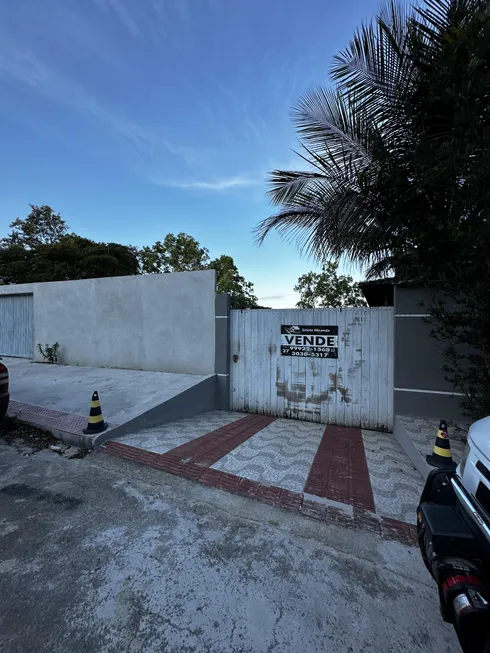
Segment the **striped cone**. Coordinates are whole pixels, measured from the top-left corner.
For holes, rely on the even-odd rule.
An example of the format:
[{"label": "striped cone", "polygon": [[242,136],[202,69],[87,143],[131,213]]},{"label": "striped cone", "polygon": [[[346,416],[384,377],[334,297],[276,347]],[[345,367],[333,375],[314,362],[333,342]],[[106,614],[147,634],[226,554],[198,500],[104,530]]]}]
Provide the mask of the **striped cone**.
[{"label": "striped cone", "polygon": [[91,404],[87,427],[83,431],[84,434],[92,434],[101,432],[107,429],[107,426],[104,420],[101,409],[99,397],[97,391],[95,391],[92,396]]},{"label": "striped cone", "polygon": [[447,424],[445,420],[441,420],[433,449],[433,453],[426,456],[427,463],[432,466],[440,468],[451,469],[456,469],[456,464],[452,459],[450,444],[447,429]]}]

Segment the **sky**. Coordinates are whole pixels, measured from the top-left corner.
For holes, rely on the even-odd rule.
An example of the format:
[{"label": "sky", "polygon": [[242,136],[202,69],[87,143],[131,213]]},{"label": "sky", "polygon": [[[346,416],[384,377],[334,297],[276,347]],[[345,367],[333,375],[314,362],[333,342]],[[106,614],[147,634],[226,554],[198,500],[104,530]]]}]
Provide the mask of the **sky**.
[{"label": "sky", "polygon": [[227,254],[233,256],[241,274],[254,283],[260,304],[278,308],[293,307],[298,298],[292,290],[299,276],[316,267],[313,261],[301,257],[295,245],[271,234],[260,248],[255,244],[253,228],[275,211],[266,198],[268,172],[275,168],[301,169],[303,163],[294,151],[300,149],[291,120],[291,108],[306,90],[329,83],[328,69],[333,56],[347,45],[359,23],[375,14],[380,0],[133,0],[0,0],[0,236],[6,235],[10,221],[28,214],[30,204],[47,204],[62,215],[73,232],[95,240],[143,246],[162,240],[167,233],[187,232],[209,249],[211,257]]}]

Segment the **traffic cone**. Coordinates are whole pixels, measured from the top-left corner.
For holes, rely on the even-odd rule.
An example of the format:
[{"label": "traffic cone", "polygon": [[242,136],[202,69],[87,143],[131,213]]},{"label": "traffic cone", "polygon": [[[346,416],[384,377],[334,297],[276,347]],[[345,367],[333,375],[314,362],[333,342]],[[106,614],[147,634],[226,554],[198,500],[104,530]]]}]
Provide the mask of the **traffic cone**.
[{"label": "traffic cone", "polygon": [[451,469],[456,469],[456,464],[452,458],[450,443],[447,430],[447,424],[445,420],[441,420],[433,449],[433,453],[426,456],[427,463],[432,466],[440,468]]},{"label": "traffic cone", "polygon": [[95,391],[92,396],[91,404],[87,427],[83,431],[84,434],[93,434],[101,432],[107,429],[107,426],[104,420],[101,409],[99,397],[97,391]]}]

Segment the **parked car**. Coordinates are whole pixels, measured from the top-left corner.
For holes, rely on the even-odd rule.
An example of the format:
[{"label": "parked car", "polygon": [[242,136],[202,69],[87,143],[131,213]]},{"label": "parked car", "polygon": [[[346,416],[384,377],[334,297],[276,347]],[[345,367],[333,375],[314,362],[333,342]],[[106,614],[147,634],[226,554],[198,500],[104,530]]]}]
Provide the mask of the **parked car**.
[{"label": "parked car", "polygon": [[9,401],[9,374],[8,369],[4,363],[0,362],[0,420],[2,420],[6,414],[8,409]]}]

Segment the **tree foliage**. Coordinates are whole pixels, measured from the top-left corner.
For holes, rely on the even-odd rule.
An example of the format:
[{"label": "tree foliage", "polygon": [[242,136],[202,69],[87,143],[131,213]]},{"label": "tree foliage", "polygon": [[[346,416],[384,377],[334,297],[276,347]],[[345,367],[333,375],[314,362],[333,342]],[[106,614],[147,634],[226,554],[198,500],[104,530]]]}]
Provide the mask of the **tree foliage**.
[{"label": "tree foliage", "polygon": [[59,213],[55,213],[49,206],[31,206],[31,211],[25,219],[18,218],[10,225],[12,232],[0,241],[0,283],[6,284],[69,280],[128,275],[178,272],[213,269],[217,272],[217,292],[230,294],[232,308],[257,308],[257,299],[253,293],[253,284],[241,276],[232,256],[223,255],[210,262],[208,249],[187,233],[168,233],[163,240],[139,250],[135,247],[114,243],[99,243],[69,232],[68,226]]},{"label": "tree foliage", "polygon": [[48,206],[38,207],[31,204],[31,212],[25,220],[17,219],[11,224],[12,232],[0,242],[0,280],[2,284],[69,280],[137,274],[139,263],[134,248],[115,243],[100,243],[69,233],[65,221]]},{"label": "tree foliage", "polygon": [[176,235],[170,233],[165,236],[163,242],[158,241],[152,246],[143,247],[140,251],[140,258],[141,272],[146,273],[179,272],[209,269],[216,269],[216,291],[220,293],[226,293],[230,295],[232,308],[257,308],[257,299],[253,292],[253,284],[240,275],[232,256],[224,255],[210,261],[209,251],[190,235],[183,233]]},{"label": "tree foliage", "polygon": [[169,232],[162,242],[157,240],[154,245],[143,247],[140,251],[141,267],[142,273],[157,273],[180,272],[205,269],[208,265],[209,261],[209,253],[207,249],[201,246],[197,240],[188,234],[182,233],[175,235]]},{"label": "tree foliage", "polygon": [[257,232],[261,241],[273,229],[293,239],[321,262],[342,255],[368,266],[368,279],[393,270],[400,279],[443,280],[454,275],[476,255],[479,235],[489,242],[490,110],[490,42],[489,3],[485,0],[425,0],[419,8],[408,8],[389,0],[376,19],[360,28],[347,48],[335,57],[331,70],[334,88],[313,90],[306,94],[294,109],[294,118],[302,146],[305,171],[272,171],[269,183],[270,197],[280,211],[260,224]]},{"label": "tree foliage", "polygon": [[338,274],[338,263],[330,261],[323,266],[322,272],[318,273],[311,271],[300,277],[294,291],[300,293],[300,299],[296,305],[299,308],[319,308],[356,307],[367,305],[358,284],[350,276]]},{"label": "tree foliage", "polygon": [[67,234],[68,229],[64,220],[47,205],[38,206],[34,205],[30,205],[31,211],[25,219],[18,218],[10,224],[12,232],[5,238],[1,242],[3,247],[18,246],[27,249],[33,249],[41,245],[51,245],[59,242],[61,238]]},{"label": "tree foliage", "polygon": [[217,293],[226,293],[230,294],[231,308],[238,309],[257,308],[257,298],[253,293],[254,288],[253,284],[240,275],[237,267],[232,257],[225,255],[210,261],[209,268],[216,270],[217,276]]},{"label": "tree foliage", "polygon": [[[330,69],[334,88],[313,90],[306,94],[294,109],[294,118],[302,146],[303,171],[272,171],[269,182],[269,196],[279,211],[258,226],[258,240],[263,240],[272,229],[297,241],[300,247],[322,262],[343,255],[366,267],[368,279],[394,272],[398,279],[437,285],[450,301],[445,307],[435,306],[429,309],[435,336],[449,342],[447,365],[449,377],[465,396],[465,408],[473,418],[490,413],[490,373],[487,336],[490,331],[490,308],[485,300],[490,272],[487,253],[490,243],[490,3],[486,0],[424,0],[413,8],[388,0],[376,18],[359,29],[347,48],[336,56]],[[469,355],[461,351],[461,341],[470,342],[477,353]],[[454,305],[459,306],[454,320]]]}]

